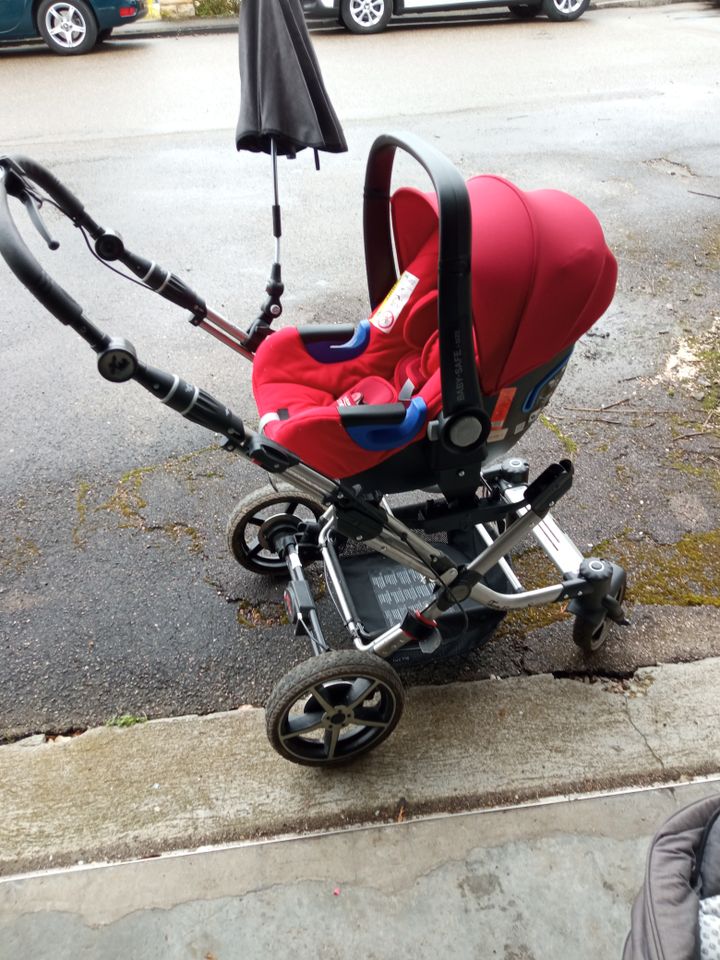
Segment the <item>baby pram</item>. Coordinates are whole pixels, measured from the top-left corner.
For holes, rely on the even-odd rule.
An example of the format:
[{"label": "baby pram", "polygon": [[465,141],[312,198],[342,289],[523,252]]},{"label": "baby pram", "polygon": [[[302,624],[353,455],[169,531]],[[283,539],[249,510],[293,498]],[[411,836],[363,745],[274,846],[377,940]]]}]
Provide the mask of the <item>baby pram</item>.
[{"label": "baby pram", "polygon": [[623,951],[623,960],[720,960],[720,795],[714,795],[691,804],[670,817],[653,838],[648,855],[645,881],[632,909],[632,927]]},{"label": "baby pram", "polygon": [[[304,764],[332,764],[349,760],[380,743],[393,730],[402,712],[403,686],[394,667],[467,652],[486,640],[508,611],[564,601],[575,616],[573,639],[588,654],[604,642],[609,621],[624,622],[625,572],[603,558],[585,558],[549,513],[571,486],[574,471],[569,460],[553,464],[529,482],[528,462],[508,454],[551,398],[578,337],[605,311],[614,291],[616,267],[594,215],[580,202],[555,190],[524,193],[500,177],[477,177],[467,183],[441,153],[413,136],[381,136],[373,145],[367,166],[365,212],[367,268],[372,314],[353,328],[319,325],[239,332],[174,275],[128,250],[117,234],[104,230],[50,172],[28,158],[0,158],[0,252],[19,279],[54,316],[74,329],[97,352],[99,372],[112,383],[134,380],[172,409],[226,438],[226,445],[271,474],[272,484],[243,501],[232,514],[228,541],[239,563],[260,574],[289,574],[284,603],[296,634],[307,637],[315,657],[291,670],[276,686],[266,706],[269,741],[285,758]],[[152,289],[191,312],[191,323],[212,331],[253,363],[253,385],[261,426],[256,432],[203,390],[140,361],[132,344],[98,330],[75,300],[44,272],[15,228],[7,196],[20,198],[37,221],[38,185],[92,240],[99,258],[125,265]],[[329,650],[305,568],[319,559],[354,649]],[[559,583],[525,591],[513,570],[509,553],[531,533],[560,572]],[[405,188],[388,197],[396,150],[408,152],[429,172],[437,196]],[[419,499],[390,507],[388,494],[424,491]]]},{"label": "baby pram", "polygon": [[[128,249],[118,234],[104,229],[48,170],[27,157],[0,158],[0,251],[15,275],[57,319],[73,328],[97,352],[100,374],[116,384],[134,380],[182,416],[224,436],[226,445],[270,474],[270,485],[249,495],[233,510],[228,529],[229,548],[241,565],[257,574],[288,576],[284,597],[289,621],[316,654],[280,679],[266,705],[268,736],[275,750],[293,762],[322,766],[350,760],[379,744],[395,728],[403,708],[403,686],[395,668],[468,653],[489,638],[507,612],[548,603],[566,603],[574,618],[573,640],[589,655],[604,642],[610,620],[624,624],[625,571],[603,558],[585,558],[549,512],[572,485],[573,465],[564,459],[530,480],[528,463],[510,452],[552,397],[578,338],[603,314],[613,296],[617,268],[595,217],[582,203],[556,190],[525,193],[500,177],[476,177],[467,182],[440,152],[413,135],[380,136],[370,150],[365,183],[364,226],[371,315],[357,324],[273,328],[283,288],[277,254],[261,315],[245,333],[229,322],[178,277]],[[52,248],[38,208],[44,200],[57,206],[83,233],[100,261],[125,266],[148,288],[190,312],[190,321],[253,363],[253,390],[260,418],[257,431],[249,430],[230,409],[197,387],[140,361],[132,344],[98,330],[75,300],[44,272],[17,232],[7,197],[19,198]],[[298,3],[243,1],[240,17],[273,47],[279,37],[294,38],[299,57],[271,56],[268,84],[276,88],[281,67],[291,88],[305,87],[305,70],[316,67]],[[555,584],[526,591],[514,571],[509,554],[531,534],[561,574]],[[331,593],[353,648],[330,650],[306,569],[321,561]],[[403,188],[391,195],[392,168],[398,149],[413,157],[428,174],[435,193]],[[300,118],[302,143],[313,146],[312,121],[316,114],[332,130],[335,118],[319,81],[319,109]],[[243,57],[250,88],[262,74],[253,49]],[[275,169],[278,144],[291,153],[298,137],[269,136]],[[277,188],[273,217],[275,238],[281,234]],[[250,135],[250,149],[265,149],[267,137]],[[280,123],[286,111],[278,110],[268,123]]]}]

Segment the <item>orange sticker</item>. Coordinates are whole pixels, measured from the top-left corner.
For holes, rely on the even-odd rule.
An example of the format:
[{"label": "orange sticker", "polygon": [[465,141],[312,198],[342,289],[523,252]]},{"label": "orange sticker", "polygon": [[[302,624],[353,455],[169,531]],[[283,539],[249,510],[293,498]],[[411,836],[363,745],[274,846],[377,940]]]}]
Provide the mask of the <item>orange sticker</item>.
[{"label": "orange sticker", "polygon": [[511,408],[516,391],[514,386],[509,388],[503,388],[498,396],[491,419],[491,424],[494,429],[502,427]]}]

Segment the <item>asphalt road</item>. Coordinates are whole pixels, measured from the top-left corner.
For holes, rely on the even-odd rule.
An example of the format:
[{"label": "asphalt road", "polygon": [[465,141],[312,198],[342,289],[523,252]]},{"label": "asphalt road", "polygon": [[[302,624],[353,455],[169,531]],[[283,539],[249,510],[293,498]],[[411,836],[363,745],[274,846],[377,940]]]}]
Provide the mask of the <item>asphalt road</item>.
[{"label": "asphalt road", "polygon": [[[356,39],[338,30],[314,35],[326,82],[349,139],[349,154],[325,159],[317,175],[308,156],[283,164],[285,323],[355,321],[366,312],[361,228],[363,163],[376,134],[409,128],[440,146],[465,173],[499,172],[525,188],[559,186],[585,200],[598,213],[621,266],[618,294],[607,316],[583,340],[547,415],[523,448],[537,469],[571,451],[578,479],[557,515],[583,549],[610,540],[604,552],[627,559],[636,583],[633,629],[612,638],[593,666],[585,665],[569,640],[569,624],[515,621],[465,663],[429,669],[408,682],[540,671],[627,675],[640,664],[720,654],[716,540],[720,494],[711,366],[718,339],[708,334],[720,313],[720,210],[718,8],[700,2],[647,9],[604,9],[569,25],[489,19],[445,26],[396,27],[380,37]],[[258,470],[217,449],[215,438],[156,405],[135,386],[111,387],[98,378],[91,353],[0,270],[3,421],[0,430],[0,736],[86,727],[124,713],[156,716],[210,712],[263,701],[275,679],[307,653],[281,623],[280,587],[253,579],[227,557],[224,523],[237,499],[265,482]],[[235,154],[233,132],[239,97],[235,37],[219,35],[116,41],[84,58],[61,59],[36,46],[0,49],[1,152],[29,154],[47,164],[78,193],[97,220],[120,231],[130,247],[186,276],[216,309],[243,325],[255,315],[272,257],[270,169],[266,158]],[[74,231],[48,217],[63,246],[50,255],[29,232],[28,240],[96,322],[134,342],[142,359],[197,381],[254,423],[249,365],[187,325],[181,311],[114,277],[92,260]],[[410,164],[402,164],[399,180],[421,183]]]}]

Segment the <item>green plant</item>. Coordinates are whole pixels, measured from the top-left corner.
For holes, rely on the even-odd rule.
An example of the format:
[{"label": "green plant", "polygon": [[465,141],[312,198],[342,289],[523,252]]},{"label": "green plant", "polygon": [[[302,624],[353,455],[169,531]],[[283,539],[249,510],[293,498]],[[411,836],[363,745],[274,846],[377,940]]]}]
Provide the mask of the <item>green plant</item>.
[{"label": "green plant", "polygon": [[237,16],[239,12],[239,0],[194,0],[195,14],[199,17],[211,17],[215,16],[222,17]]},{"label": "green plant", "polygon": [[107,721],[105,725],[109,727],[117,727],[121,728],[130,727],[139,724],[145,723],[148,719],[146,715],[141,715],[137,716],[130,714],[121,714],[113,717]]}]

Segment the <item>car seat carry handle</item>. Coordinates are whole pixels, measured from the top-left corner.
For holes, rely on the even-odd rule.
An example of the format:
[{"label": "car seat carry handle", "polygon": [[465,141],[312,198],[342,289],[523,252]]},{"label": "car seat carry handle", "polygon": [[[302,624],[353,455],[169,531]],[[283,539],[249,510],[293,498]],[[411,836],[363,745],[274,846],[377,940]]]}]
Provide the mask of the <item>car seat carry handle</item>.
[{"label": "car seat carry handle", "polygon": [[390,189],[395,152],[399,147],[420,163],[430,177],[438,199],[439,223],[438,313],[443,414],[448,419],[459,414],[482,411],[482,398],[475,361],[471,299],[471,209],[465,181],[453,164],[438,150],[412,134],[378,136],[371,148],[366,171],[364,207],[365,250],[370,301],[374,310],[397,280],[392,240],[390,209]]}]

